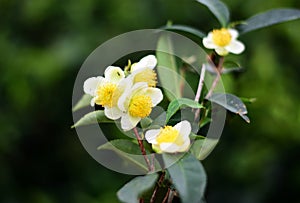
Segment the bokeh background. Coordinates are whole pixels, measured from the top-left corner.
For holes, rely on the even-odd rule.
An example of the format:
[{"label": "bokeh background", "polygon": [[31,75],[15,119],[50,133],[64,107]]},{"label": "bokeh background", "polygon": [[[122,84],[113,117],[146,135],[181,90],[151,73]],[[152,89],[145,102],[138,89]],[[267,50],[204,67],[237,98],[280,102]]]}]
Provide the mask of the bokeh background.
[{"label": "bokeh background", "polygon": [[[0,0],[0,165],[0,203],[54,203],[58,202],[89,203],[109,203],[118,202],[115,193],[122,185],[133,177],[116,173],[105,168],[92,159],[82,146],[74,130],[70,129],[72,122],[71,104],[73,85],[77,73],[86,57],[99,45],[109,39],[125,32],[140,29],[161,27],[170,19],[176,24],[185,24],[207,31],[218,26],[217,20],[203,6],[192,0],[87,0],[83,1],[33,0]],[[203,162],[208,175],[207,199],[209,203],[249,203],[300,202],[299,192],[300,184],[300,93],[299,83],[300,77],[299,57],[300,53],[300,21],[294,21],[246,34],[239,39],[246,44],[247,51],[238,58],[245,69],[242,73],[226,76],[224,80],[227,91],[245,97],[255,97],[258,101],[248,106],[251,123],[247,124],[237,116],[230,114],[220,142],[213,153]],[[299,0],[253,0],[249,1],[235,0],[224,0],[232,12],[232,21],[245,19],[256,13],[277,7],[289,7],[300,8]]]}]

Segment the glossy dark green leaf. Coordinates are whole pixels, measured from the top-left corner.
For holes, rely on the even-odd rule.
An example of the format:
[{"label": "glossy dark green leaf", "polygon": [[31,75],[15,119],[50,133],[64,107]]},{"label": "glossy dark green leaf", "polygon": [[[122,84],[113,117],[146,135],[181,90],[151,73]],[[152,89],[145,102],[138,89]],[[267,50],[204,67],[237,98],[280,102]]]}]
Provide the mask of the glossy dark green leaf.
[{"label": "glossy dark green leaf", "polygon": [[300,18],[300,10],[296,9],[283,8],[281,9],[275,9],[264,12],[256,15],[252,17],[245,21],[245,23],[239,26],[238,29],[239,29],[241,34],[245,33],[262,28],[276,24],[288,21],[295,20]]},{"label": "glossy dark green leaf", "polygon": [[222,27],[226,27],[229,22],[229,18],[230,16],[229,11],[226,5],[222,2],[218,0],[195,0],[202,4],[206,6],[215,16],[219,21],[222,26]]},{"label": "glossy dark green leaf", "polygon": [[247,122],[250,123],[250,119],[246,116],[247,112],[247,109],[245,105],[241,100],[241,99],[234,95],[230,94],[219,93],[215,93],[207,100],[209,100],[222,106],[228,110],[239,115],[240,116]]},{"label": "glossy dark green leaf", "polygon": [[[175,187],[179,193],[182,203],[200,202],[203,198],[206,185],[206,174],[202,165],[192,154],[187,153],[184,157],[168,168],[167,169],[169,173],[173,183]],[[169,165],[175,161],[178,157],[173,155],[163,154],[163,158],[166,164]]]},{"label": "glossy dark green leaf", "polygon": [[111,123],[115,121],[109,119],[104,115],[104,111],[102,110],[98,110],[89,113],[85,115],[75,123],[72,127],[73,128],[81,126],[93,124],[100,123]]},{"label": "glossy dark green leaf", "polygon": [[164,89],[165,94],[170,101],[176,98],[180,98],[181,96],[179,84],[178,69],[178,67],[175,56],[171,53],[174,53],[173,42],[172,44],[171,36],[165,33],[160,36],[160,37],[158,41],[156,55],[158,61],[157,70],[161,85]]},{"label": "glossy dark green leaf", "polygon": [[171,102],[170,103],[167,109],[166,122],[167,123],[172,116],[181,108],[183,107],[200,108],[205,108],[202,105],[195,101],[191,99],[185,98],[178,98],[180,99],[176,99]]},{"label": "glossy dark green leaf", "polygon": [[169,26],[165,26],[160,28],[163,29],[171,31],[177,31],[186,33],[191,34],[199,38],[203,38],[207,35],[205,33],[195,28],[184,25],[171,25]]},{"label": "glossy dark green leaf", "polygon": [[[145,161],[138,144],[126,139],[119,139],[117,140],[113,140],[102,145],[97,148],[99,150],[110,150],[114,152],[120,156],[126,165],[134,166],[146,172],[148,171],[148,167]],[[158,164],[157,160],[155,163],[156,167],[160,167],[156,164]],[[151,159],[151,155],[148,155],[148,158]],[[149,154],[149,151],[147,151],[147,154]]]},{"label": "glossy dark green leaf", "polygon": [[158,174],[154,173],[152,174],[147,175],[143,176],[140,176],[133,179],[122,187],[117,193],[119,200],[125,203],[139,203],[139,199],[145,191],[146,191],[152,188],[155,184],[157,180],[158,176]]},{"label": "glossy dark green leaf", "polygon": [[92,96],[87,94],[84,94],[81,98],[75,105],[72,109],[73,113],[74,112],[82,108],[86,107],[90,105],[90,102],[92,98]]},{"label": "glossy dark green leaf", "polygon": [[218,139],[214,139],[207,138],[203,139],[198,139],[194,141],[190,149],[191,153],[199,160],[204,160],[211,152],[214,149],[218,142]]}]

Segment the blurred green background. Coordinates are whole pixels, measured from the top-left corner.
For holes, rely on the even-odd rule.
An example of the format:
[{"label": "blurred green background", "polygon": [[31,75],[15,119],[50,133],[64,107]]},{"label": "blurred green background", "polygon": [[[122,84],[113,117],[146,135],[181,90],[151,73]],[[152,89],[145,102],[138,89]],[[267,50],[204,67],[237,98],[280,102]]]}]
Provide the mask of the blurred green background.
[{"label": "blurred green background", "polygon": [[[73,85],[77,73],[86,57],[100,44],[117,35],[132,30],[161,27],[170,19],[176,24],[186,24],[207,31],[219,25],[213,16],[201,5],[191,0],[87,0],[83,1],[33,0],[0,0],[0,127],[0,203],[45,203],[68,202],[107,203],[118,202],[115,196],[116,191],[132,177],[113,172],[103,167],[91,158],[82,146],[74,130],[69,129],[72,124],[71,104]],[[238,58],[245,69],[243,73],[224,77],[226,91],[245,97],[256,97],[258,101],[247,106],[252,123],[247,124],[237,116],[230,114],[220,143],[212,154],[203,163],[208,174],[207,203],[249,203],[300,202],[299,192],[300,184],[300,163],[298,159],[300,155],[300,91],[299,87],[300,73],[299,61],[300,51],[300,20],[249,33],[239,39],[246,44],[247,51]],[[277,7],[289,7],[300,8],[299,0],[253,0],[249,1],[235,0],[224,0],[228,5],[232,13],[232,21],[245,19],[256,13]]]}]

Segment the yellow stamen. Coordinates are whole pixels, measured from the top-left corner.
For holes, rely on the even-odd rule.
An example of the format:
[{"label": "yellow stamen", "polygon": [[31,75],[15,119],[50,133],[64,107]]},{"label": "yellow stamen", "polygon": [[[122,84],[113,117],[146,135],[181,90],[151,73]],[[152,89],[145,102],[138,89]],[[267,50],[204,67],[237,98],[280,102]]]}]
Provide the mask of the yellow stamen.
[{"label": "yellow stamen", "polygon": [[142,71],[136,74],[134,78],[134,83],[141,82],[147,82],[149,87],[155,87],[157,82],[157,76],[154,70],[150,69],[151,68],[147,68]]},{"label": "yellow stamen", "polygon": [[97,96],[95,102],[95,103],[104,107],[106,106],[111,107],[113,106],[114,102],[114,95],[116,91],[115,90],[117,89],[117,85],[113,83],[108,83],[101,86],[97,89]]},{"label": "yellow stamen", "polygon": [[166,127],[162,128],[159,134],[156,139],[156,140],[158,144],[165,143],[174,143],[180,146],[184,144],[184,142],[181,136],[178,135],[180,135],[178,130],[171,126],[164,126]]},{"label": "yellow stamen", "polygon": [[213,30],[212,35],[213,42],[217,45],[221,47],[227,46],[231,41],[232,37],[229,31],[228,30],[228,29],[223,28],[221,29]]},{"label": "yellow stamen", "polygon": [[139,117],[143,118],[149,116],[151,112],[152,108],[152,101],[150,97],[145,95],[137,95],[133,96],[130,102],[129,107],[129,114],[134,117]]}]

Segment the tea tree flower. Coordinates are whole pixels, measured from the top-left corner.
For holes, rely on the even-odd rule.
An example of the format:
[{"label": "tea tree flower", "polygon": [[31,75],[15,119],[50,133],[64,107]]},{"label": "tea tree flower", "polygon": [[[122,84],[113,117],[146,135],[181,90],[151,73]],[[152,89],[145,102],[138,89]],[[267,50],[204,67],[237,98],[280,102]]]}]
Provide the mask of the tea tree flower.
[{"label": "tea tree flower", "polygon": [[143,58],[137,63],[132,64],[130,69],[131,73],[132,74],[128,77],[132,77],[134,83],[143,82],[147,82],[148,86],[151,87],[155,87],[157,82],[157,76],[154,70],[153,70],[157,64],[157,60],[155,56],[153,55],[149,55]]},{"label": "tea tree flower", "polygon": [[[118,103],[118,107],[123,113],[121,117],[121,128],[126,131],[133,129],[138,123],[141,119],[146,117],[150,115],[152,108],[158,104],[163,98],[163,95],[160,89],[147,86],[149,85],[145,82],[139,82],[132,85],[133,86],[128,85],[126,89],[122,95],[119,99]],[[133,81],[128,81],[129,83]]]},{"label": "tea tree flower", "polygon": [[122,113],[119,109],[117,105],[118,100],[125,88],[120,84],[125,77],[124,72],[118,67],[110,66],[105,70],[104,75],[105,77],[100,76],[98,77],[92,77],[87,79],[84,83],[84,92],[89,95],[93,96],[91,102],[91,106],[94,106],[95,104],[100,105],[104,108],[104,112],[107,117],[114,120],[120,118]]},{"label": "tea tree flower", "polygon": [[216,29],[210,32],[209,32],[207,37],[203,38],[203,46],[209,49],[214,49],[218,55],[223,56],[227,55],[228,53],[239,54],[243,52],[245,48],[244,44],[237,40],[237,38],[239,34],[237,30],[233,29],[222,28],[220,29]]},{"label": "tea tree flower", "polygon": [[151,144],[152,144],[152,148],[158,153],[162,153],[164,152],[169,153],[184,152],[188,150],[190,145],[190,140],[189,135],[191,132],[191,125],[188,121],[184,120],[176,124],[174,127],[170,126],[166,126],[160,129],[148,130],[145,135],[146,140]]}]

